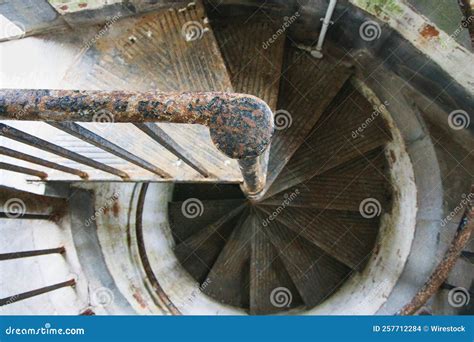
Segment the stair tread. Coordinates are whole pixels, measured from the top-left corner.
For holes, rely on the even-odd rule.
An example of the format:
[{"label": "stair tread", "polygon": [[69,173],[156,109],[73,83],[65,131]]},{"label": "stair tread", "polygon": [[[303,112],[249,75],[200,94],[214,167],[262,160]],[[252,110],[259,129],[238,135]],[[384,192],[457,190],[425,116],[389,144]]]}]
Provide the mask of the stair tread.
[{"label": "stair tread", "polygon": [[286,198],[288,194],[292,194],[291,199],[287,205],[293,207],[309,207],[325,209],[347,210],[359,212],[362,201],[374,201],[380,207],[380,211],[385,210],[390,202],[389,179],[385,169],[386,160],[383,151],[379,149],[372,152],[360,158],[348,162],[315,177],[303,183],[296,185],[270,197],[261,202],[264,204],[273,204],[280,205]]},{"label": "stair tread", "polygon": [[[307,53],[291,47],[288,51],[284,65],[278,107],[282,112],[275,112],[275,121],[277,129],[272,140],[269,163],[266,188],[268,189],[296,151],[304,141],[306,137],[331,101],[336,95],[351,74],[351,70],[345,65],[334,65],[324,59],[316,60]],[[290,116],[290,122],[285,120]]]},{"label": "stair tread", "polygon": [[286,268],[298,290],[305,304],[308,308],[312,308],[323,301],[337,289],[351,274],[351,270],[344,265],[328,255],[323,251],[278,222],[279,221],[272,221],[268,224],[266,232],[272,243],[278,251],[281,258]]},{"label": "stair tread", "polygon": [[222,303],[243,308],[249,308],[249,294],[251,243],[252,231],[252,227],[249,221],[249,216],[243,215],[218,257],[211,270],[205,282],[207,285],[203,290],[203,292]]},{"label": "stair tread", "polygon": [[270,314],[288,310],[296,307],[301,304],[301,299],[297,290],[283,264],[277,250],[270,241],[265,232],[267,228],[263,226],[261,221],[255,212],[251,222],[253,229],[253,234],[251,248],[250,279],[250,313],[255,315]]},{"label": "stair tread", "polygon": [[[310,209],[306,208],[287,207],[276,216],[276,221],[281,223],[322,250],[335,259],[355,270],[361,270],[369,258],[374,248],[379,226],[379,222],[378,218],[369,219],[363,218],[360,214],[356,213],[338,211]],[[260,205],[259,208],[268,215],[277,211],[278,206],[274,206]]]},{"label": "stair tread", "polygon": [[195,198],[189,198],[185,201],[175,202],[170,202],[168,207],[169,219],[171,230],[176,243],[180,243],[207,226],[215,222],[229,212],[243,204],[244,200],[240,199],[232,200],[207,200],[202,201]]},{"label": "stair tread", "polygon": [[189,183],[179,183],[175,184],[173,194],[173,201],[183,201],[191,197],[195,197],[201,200],[219,200],[224,199],[228,200],[233,199],[245,199],[239,184],[215,184]]},{"label": "stair tread", "polygon": [[[306,180],[310,179],[354,158],[359,158],[366,153],[385,145],[391,138],[388,128],[380,114],[375,114],[374,109],[371,105],[349,82],[335,98],[318,121],[311,133],[295,153],[268,191],[266,197],[271,196]],[[361,134],[356,130],[366,124]],[[371,120],[367,125],[366,120]]]},{"label": "stair tread", "polygon": [[215,222],[202,229],[176,246],[174,250],[178,259],[187,271],[201,284],[203,283],[234,228],[237,224],[244,208],[242,205],[231,211],[226,215],[222,217]]},{"label": "stair tread", "polygon": [[227,18],[223,20],[213,21],[212,25],[229,73],[233,87],[235,92],[248,94],[256,96],[264,100],[272,110],[276,110],[285,42],[285,34],[281,34],[269,44],[263,45],[282,25],[282,20],[270,21],[267,15],[264,19],[256,14],[253,18]]}]

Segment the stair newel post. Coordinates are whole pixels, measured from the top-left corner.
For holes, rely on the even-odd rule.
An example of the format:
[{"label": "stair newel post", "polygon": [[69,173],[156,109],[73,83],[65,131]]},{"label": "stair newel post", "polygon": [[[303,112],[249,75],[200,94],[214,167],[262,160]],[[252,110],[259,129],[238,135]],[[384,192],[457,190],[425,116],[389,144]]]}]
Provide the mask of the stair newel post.
[{"label": "stair newel post", "polygon": [[242,159],[238,161],[239,165],[244,181],[241,187],[243,192],[251,199],[255,199],[260,196],[261,193],[265,187],[268,164],[269,150],[268,148],[263,154],[257,157],[249,158]]}]

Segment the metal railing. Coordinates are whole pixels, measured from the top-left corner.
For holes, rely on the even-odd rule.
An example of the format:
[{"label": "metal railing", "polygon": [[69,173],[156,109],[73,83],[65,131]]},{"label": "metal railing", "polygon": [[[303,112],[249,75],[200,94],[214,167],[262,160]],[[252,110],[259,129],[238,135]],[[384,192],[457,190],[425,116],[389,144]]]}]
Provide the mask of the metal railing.
[{"label": "metal railing", "polygon": [[[270,143],[273,132],[273,114],[265,102],[253,96],[233,93],[207,92],[166,93],[154,92],[94,91],[63,90],[39,90],[9,89],[0,91],[0,120],[13,120],[44,121],[72,135],[107,151],[166,179],[172,177],[166,172],[113,143],[74,122],[95,122],[98,114],[109,113],[113,116],[113,122],[123,122],[132,123],[206,177],[210,174],[191,156],[162,131],[149,124],[155,122],[198,124],[208,126],[213,144],[226,156],[238,160],[244,181],[243,188],[246,193],[252,196],[262,191],[265,185],[266,162],[265,153]],[[114,168],[68,150],[4,124],[0,124],[0,135],[40,148],[44,150],[118,176],[124,179],[129,179],[129,175],[123,171]],[[24,154],[18,154],[14,157],[42,165],[64,170],[87,179],[87,174],[83,171],[65,167]],[[1,154],[12,154],[8,149],[2,148]],[[6,169],[12,165],[4,165]],[[42,178],[48,175],[42,174]]]}]

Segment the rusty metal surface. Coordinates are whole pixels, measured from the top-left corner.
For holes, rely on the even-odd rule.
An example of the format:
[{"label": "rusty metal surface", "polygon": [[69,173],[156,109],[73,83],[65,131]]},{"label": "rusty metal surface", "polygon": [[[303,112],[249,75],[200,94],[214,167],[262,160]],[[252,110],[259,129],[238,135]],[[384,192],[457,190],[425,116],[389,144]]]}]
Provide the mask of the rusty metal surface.
[{"label": "rusty metal surface", "polygon": [[185,163],[194,169],[206,178],[210,176],[210,174],[202,164],[198,161],[189,153],[183,148],[174,140],[163,130],[156,125],[152,123],[136,123],[135,126],[145,133],[151,138],[163,146],[174,154],[179,158]]},{"label": "rusty metal surface", "polygon": [[65,248],[63,247],[59,247],[57,248],[45,249],[39,250],[25,251],[9,253],[1,253],[0,256],[0,261],[16,259],[30,257],[39,256],[51,254],[61,254],[65,253]]},{"label": "rusty metal surface", "polygon": [[65,287],[70,287],[75,286],[76,283],[74,279],[70,279],[70,280],[60,283],[44,287],[34,290],[18,294],[8,297],[0,299],[0,306],[3,306],[15,303],[16,302],[30,298],[59,289]]},{"label": "rusty metal surface", "polygon": [[11,149],[6,147],[0,146],[0,154],[32,163],[36,164],[53,169],[76,175],[87,180],[88,176],[86,172],[58,164],[17,151]]},{"label": "rusty metal surface", "polygon": [[263,155],[258,157],[241,159],[238,162],[244,179],[244,183],[242,187],[242,191],[247,194],[248,198],[253,198],[257,196],[264,189],[265,185],[266,178],[267,158],[263,158]]},{"label": "rusty metal surface", "polygon": [[124,179],[128,179],[129,177],[127,173],[91,159],[74,152],[68,150],[44,140],[31,135],[4,124],[0,123],[0,136],[4,136],[9,138],[43,150],[83,164],[115,175]]},{"label": "rusty metal surface", "polygon": [[231,158],[238,159],[255,157],[263,153],[269,144],[273,131],[273,114],[265,102],[251,95],[216,92],[193,92],[175,93],[110,91],[46,90],[5,89],[0,91],[0,119],[8,120],[98,122],[101,115],[111,115],[114,122],[160,122],[201,124],[209,127],[212,140],[219,150]]},{"label": "rusty metal surface", "polygon": [[[446,280],[459,258],[461,253],[469,242],[474,230],[474,206],[472,202],[464,215],[457,232],[443,258],[425,284],[412,299],[409,303],[404,306],[397,314],[400,315],[413,315],[437,292]],[[471,191],[471,194],[474,190],[474,186]]]},{"label": "rusty metal surface", "polygon": [[0,169],[7,170],[13,172],[25,174],[38,177],[43,180],[47,178],[48,174],[44,172],[35,170],[28,168],[3,162],[0,162]]},{"label": "rusty metal surface", "polygon": [[73,122],[50,122],[49,124],[74,136],[119,157],[145,169],[164,178],[173,178],[170,174],[158,167],[149,163],[145,160],[134,155],[126,150],[89,130]]}]

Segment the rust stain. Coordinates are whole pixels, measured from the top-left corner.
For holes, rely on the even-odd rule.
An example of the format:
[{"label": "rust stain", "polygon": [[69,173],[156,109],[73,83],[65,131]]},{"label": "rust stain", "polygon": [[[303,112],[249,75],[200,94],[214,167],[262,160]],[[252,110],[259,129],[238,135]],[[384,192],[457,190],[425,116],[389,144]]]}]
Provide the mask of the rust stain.
[{"label": "rust stain", "polygon": [[88,6],[88,4],[86,3],[79,3],[78,6],[80,8],[84,8]]},{"label": "rust stain", "polygon": [[118,217],[120,209],[120,207],[118,201],[114,201],[112,208],[113,213],[114,217]]},{"label": "rust stain", "polygon": [[141,295],[138,291],[134,291],[133,296],[135,298],[142,308],[146,308],[147,306],[145,301]]},{"label": "rust stain", "polygon": [[422,29],[420,32],[421,36],[422,36],[427,39],[429,39],[434,38],[439,36],[439,32],[434,26],[427,24],[422,28]]}]

